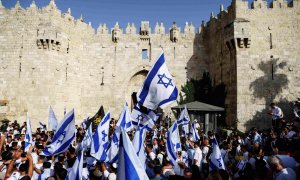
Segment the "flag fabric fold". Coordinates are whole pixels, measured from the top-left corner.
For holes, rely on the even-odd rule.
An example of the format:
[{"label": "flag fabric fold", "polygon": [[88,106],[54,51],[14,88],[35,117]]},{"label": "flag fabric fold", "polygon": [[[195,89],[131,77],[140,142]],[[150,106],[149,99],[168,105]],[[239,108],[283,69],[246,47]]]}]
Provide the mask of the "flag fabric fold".
[{"label": "flag fabric fold", "polygon": [[155,110],[159,107],[164,108],[175,101],[176,101],[178,95],[178,91],[172,78],[172,76],[168,70],[168,69],[165,62],[164,53],[162,52],[150,70],[145,80],[143,85],[137,94],[137,100],[139,104],[150,109]]},{"label": "flag fabric fold", "polygon": [[117,162],[118,158],[119,142],[120,135],[121,131],[121,128],[124,128],[126,132],[130,131],[133,128],[131,118],[129,109],[127,103],[125,103],[124,108],[121,113],[117,123],[116,126],[116,128],[113,135],[108,147],[107,154],[107,161],[111,163],[113,163]]},{"label": "flag fabric fold", "polygon": [[138,157],[134,148],[125,130],[122,127],[120,138],[120,143],[119,152],[118,157],[119,155],[118,166],[117,179],[128,180],[149,180],[149,179],[141,162]]},{"label": "flag fabric fold", "polygon": [[199,141],[200,139],[200,137],[197,129],[196,128],[196,122],[193,122],[191,126],[191,136],[192,136],[194,141]]},{"label": "flag fabric fold", "polygon": [[107,153],[106,153],[109,143],[109,136],[108,138],[109,133],[110,117],[110,112],[108,112],[103,118],[99,124],[97,128],[92,137],[91,150],[91,156],[93,156],[96,160],[101,161],[105,161],[107,157]]},{"label": "flag fabric fold", "polygon": [[60,123],[57,128],[57,130],[54,135],[52,139],[51,144],[45,147],[41,154],[47,156],[51,156],[56,155],[63,152],[67,150],[72,142],[75,136],[75,121],[74,108],[73,110],[66,114],[64,118]]},{"label": "flag fabric fold", "polygon": [[83,162],[83,152],[80,152],[77,157],[75,162],[72,167],[72,168],[68,173],[67,177],[65,178],[68,180],[82,180],[82,176]]},{"label": "flag fabric fold", "polygon": [[178,125],[184,125],[189,123],[190,121],[189,115],[187,109],[185,105],[185,108],[182,110],[178,119],[177,122]]},{"label": "flag fabric fold", "polygon": [[225,171],[225,167],[224,163],[221,153],[218,143],[215,137],[212,142],[213,148],[212,154],[211,155],[210,168],[211,170],[224,169]]},{"label": "flag fabric fold", "polygon": [[85,135],[81,143],[81,149],[80,147],[81,151],[83,149],[87,150],[91,148],[92,137],[93,135],[92,130],[92,126],[91,124],[87,130],[86,129]]},{"label": "flag fabric fold", "polygon": [[146,158],[144,142],[146,135],[146,127],[140,128],[138,127],[137,131],[135,133],[132,143],[134,147],[135,151],[141,162],[144,168],[146,168]]},{"label": "flag fabric fold", "polygon": [[176,162],[177,156],[177,152],[181,150],[180,141],[179,137],[178,126],[176,122],[174,122],[172,126],[169,129],[167,133],[167,139],[166,144],[167,154],[172,164],[176,174],[180,174],[180,172],[176,172],[176,170],[180,169],[178,163]]},{"label": "flag fabric fold", "polygon": [[144,111],[143,112],[138,104],[133,108],[131,115],[132,124],[137,130],[137,127],[141,128],[146,127],[147,131],[150,131],[154,126],[156,122],[159,117],[159,115],[155,113],[151,110],[147,109]]},{"label": "flag fabric fold", "polygon": [[25,152],[28,152],[29,149],[32,143],[33,143],[32,138],[31,123],[28,113],[27,112],[26,123],[26,128],[25,143]]},{"label": "flag fabric fold", "polygon": [[49,108],[48,126],[49,130],[51,129],[52,130],[56,130],[57,128],[58,122],[54,112],[51,106]]}]

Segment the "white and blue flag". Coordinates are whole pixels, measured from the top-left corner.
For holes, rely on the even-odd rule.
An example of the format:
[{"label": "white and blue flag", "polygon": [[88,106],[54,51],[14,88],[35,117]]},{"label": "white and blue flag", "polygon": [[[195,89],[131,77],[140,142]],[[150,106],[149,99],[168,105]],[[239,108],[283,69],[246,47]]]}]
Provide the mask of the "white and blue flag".
[{"label": "white and blue flag", "polygon": [[43,124],[43,123],[39,121],[39,128],[43,131],[47,131],[47,129],[46,124]]},{"label": "white and blue flag", "polygon": [[122,127],[120,138],[120,143],[119,152],[118,157],[119,155],[118,166],[117,179],[128,180],[149,180],[149,179],[141,162],[137,155],[135,150],[125,130]]},{"label": "white and blue flag", "polygon": [[[176,122],[174,122],[172,126],[169,129],[167,133],[167,139],[166,144],[167,154],[174,168],[174,170],[176,170],[180,169],[178,163],[176,162],[177,156],[177,152],[181,150],[181,148],[179,136],[178,126]],[[180,172],[175,172],[176,174],[180,174]]]},{"label": "white and blue flag", "polygon": [[81,143],[81,149],[83,149],[87,150],[91,148],[92,136],[93,136],[92,129],[92,124],[90,124],[89,128],[86,130],[85,135]]},{"label": "white and blue flag", "polygon": [[65,178],[68,180],[82,180],[82,176],[83,162],[83,152],[80,152],[77,157],[75,162],[72,167],[72,168],[68,173],[67,177]]},{"label": "white and blue flag", "polygon": [[212,142],[213,148],[213,150],[211,155],[210,168],[212,170],[224,169],[225,171],[225,167],[222,155],[221,154],[218,143],[215,137]]},{"label": "white and blue flag", "polygon": [[120,115],[120,116],[116,125],[116,128],[108,147],[107,154],[107,161],[111,162],[109,163],[113,163],[117,162],[118,158],[119,142],[120,135],[121,131],[121,128],[124,128],[126,132],[130,131],[133,127],[131,120],[130,112],[128,107],[127,103],[125,103],[124,108]]},{"label": "white and blue flag", "polygon": [[124,108],[121,113],[116,126],[118,131],[120,132],[120,128],[123,127],[126,131],[127,132],[131,130],[132,128],[131,116],[130,113],[129,108],[127,102],[126,102],[124,106]]},{"label": "white and blue flag", "polygon": [[25,152],[29,152],[28,151],[30,147],[33,142],[32,139],[31,124],[31,122],[28,114],[27,112],[26,124],[26,128],[25,143]]},{"label": "white and blue flag", "polygon": [[190,121],[189,115],[187,109],[185,105],[185,108],[182,110],[180,115],[177,121],[177,124],[180,125],[184,125],[189,123]]},{"label": "white and blue flag", "polygon": [[138,127],[136,132],[135,133],[132,143],[134,147],[135,151],[141,162],[144,168],[146,168],[146,159],[145,148],[144,143],[146,135],[146,127],[140,128]]},{"label": "white and blue flag", "polygon": [[141,110],[139,105],[137,104],[133,109],[131,115],[132,122],[133,126],[137,127],[142,128],[145,126],[147,126],[147,131],[150,131],[154,126],[156,122],[159,117],[160,116],[152,111],[153,110],[146,109],[146,111],[145,113]]},{"label": "white and blue flag", "polygon": [[89,117],[86,118],[86,120],[85,118],[81,124],[81,126],[85,129],[87,129],[87,122],[89,121]]},{"label": "white and blue flag", "polygon": [[75,120],[74,109],[67,114],[66,114],[64,118],[60,123],[58,126],[57,130],[53,137],[50,145],[46,146],[41,155],[47,156],[51,156],[56,155],[63,152],[67,150],[72,142],[75,136]]},{"label": "white and blue flag", "polygon": [[172,76],[169,72],[165,62],[164,53],[162,52],[155,63],[152,67],[147,76],[145,80],[143,85],[137,94],[137,100],[139,104],[150,109],[155,110],[159,107],[164,108],[166,107],[175,101],[176,101],[178,95],[178,91],[176,87],[172,78]]},{"label": "white and blue flag", "polygon": [[51,106],[49,108],[48,126],[49,130],[56,130],[57,128],[58,122],[54,112]]},{"label": "white and blue flag", "polygon": [[109,136],[110,115],[110,112],[108,112],[103,118],[99,124],[96,130],[93,135],[92,140],[93,138],[91,145],[91,156],[93,156],[96,160],[101,161],[105,161],[107,157],[107,153],[106,153],[109,143],[109,139],[108,134]]},{"label": "white and blue flag", "polygon": [[196,128],[196,122],[193,122],[191,126],[191,135],[193,139],[195,142],[200,140],[200,137],[197,129]]}]

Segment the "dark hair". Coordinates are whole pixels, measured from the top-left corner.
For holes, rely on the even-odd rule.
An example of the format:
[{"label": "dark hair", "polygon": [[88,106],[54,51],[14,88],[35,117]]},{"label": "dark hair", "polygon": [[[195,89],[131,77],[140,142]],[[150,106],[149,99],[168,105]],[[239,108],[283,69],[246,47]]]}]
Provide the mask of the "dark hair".
[{"label": "dark hair", "polygon": [[24,163],[19,166],[19,171],[22,172],[28,171],[28,162]]},{"label": "dark hair", "polygon": [[68,150],[70,154],[75,154],[75,148],[71,146],[70,146]]},{"label": "dark hair", "polygon": [[44,162],[43,164],[43,168],[50,168],[51,167],[51,163],[49,162]]},{"label": "dark hair", "polygon": [[161,167],[156,165],[156,167],[155,165],[153,169],[155,174],[160,174],[161,172]]},{"label": "dark hair", "polygon": [[66,169],[62,168],[57,172],[56,171],[57,174],[56,175],[61,179],[66,179],[66,177],[68,173]]}]

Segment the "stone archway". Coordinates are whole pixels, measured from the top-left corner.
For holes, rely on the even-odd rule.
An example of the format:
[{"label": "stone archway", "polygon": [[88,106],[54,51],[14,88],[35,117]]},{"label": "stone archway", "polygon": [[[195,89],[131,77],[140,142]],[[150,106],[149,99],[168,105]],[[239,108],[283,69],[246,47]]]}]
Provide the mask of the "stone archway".
[{"label": "stone archway", "polygon": [[127,86],[125,98],[128,103],[129,107],[132,109],[134,105],[135,98],[134,97],[141,87],[142,86],[145,79],[148,73],[148,71],[146,70],[141,70],[133,75],[130,79]]}]

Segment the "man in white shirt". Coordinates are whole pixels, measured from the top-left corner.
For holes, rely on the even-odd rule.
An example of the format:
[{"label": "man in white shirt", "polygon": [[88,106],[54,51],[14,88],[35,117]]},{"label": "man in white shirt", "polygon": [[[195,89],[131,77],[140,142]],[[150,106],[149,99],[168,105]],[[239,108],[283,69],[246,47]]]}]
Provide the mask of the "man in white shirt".
[{"label": "man in white shirt", "polygon": [[195,148],[193,149],[195,149],[194,158],[193,157],[194,162],[193,164],[199,167],[199,170],[201,170],[200,167],[201,169],[202,157],[202,152],[200,148],[200,142],[196,142],[195,144]]},{"label": "man in white shirt", "polygon": [[276,103],[272,103],[270,104],[271,112],[268,113],[272,116],[272,126],[276,131],[279,127],[280,120],[283,118],[283,113],[281,109],[280,107],[279,109],[279,107],[274,104]]},{"label": "man in white shirt", "polygon": [[290,168],[286,168],[284,167],[282,162],[278,157],[274,156],[270,157],[269,156],[268,163],[273,172],[273,179],[276,180],[282,180],[286,179],[291,180],[296,180],[296,174],[294,170]]}]

